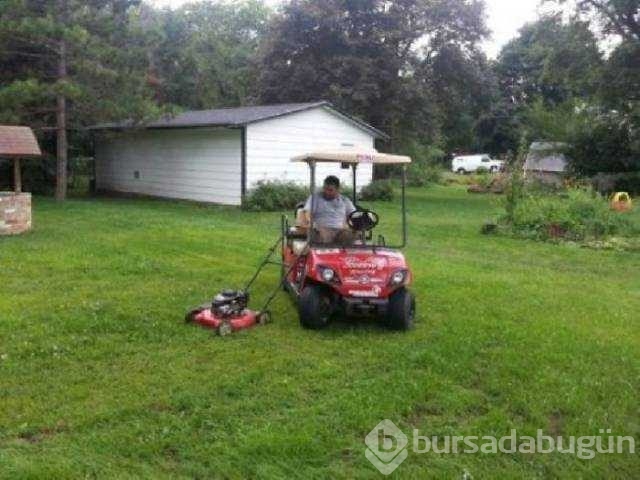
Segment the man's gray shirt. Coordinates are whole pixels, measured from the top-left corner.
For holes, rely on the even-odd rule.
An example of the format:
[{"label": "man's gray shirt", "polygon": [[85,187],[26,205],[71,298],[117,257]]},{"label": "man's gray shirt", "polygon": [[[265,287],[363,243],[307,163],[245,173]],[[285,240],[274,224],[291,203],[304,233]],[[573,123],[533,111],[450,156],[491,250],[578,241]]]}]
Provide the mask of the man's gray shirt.
[{"label": "man's gray shirt", "polygon": [[311,202],[312,196],[309,196],[305,204],[304,209],[312,214],[312,220],[316,226],[320,227],[341,229],[345,227],[347,215],[356,210],[353,204],[349,198],[340,194],[332,200],[325,199],[321,192],[313,196],[314,209],[311,213]]}]

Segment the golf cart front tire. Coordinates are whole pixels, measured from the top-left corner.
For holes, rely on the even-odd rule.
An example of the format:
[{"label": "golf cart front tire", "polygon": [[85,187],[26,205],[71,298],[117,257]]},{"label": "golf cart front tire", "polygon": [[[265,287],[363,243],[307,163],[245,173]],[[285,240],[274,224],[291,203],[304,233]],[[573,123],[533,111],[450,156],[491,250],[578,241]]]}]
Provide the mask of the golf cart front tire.
[{"label": "golf cart front tire", "polygon": [[312,329],[322,329],[328,325],[330,316],[330,300],[320,285],[307,285],[302,291],[298,300],[298,310],[300,322],[303,328]]},{"label": "golf cart front tire", "polygon": [[415,309],[415,298],[411,292],[404,288],[400,288],[390,296],[386,314],[385,323],[390,329],[397,330],[408,330],[412,328],[414,323]]}]

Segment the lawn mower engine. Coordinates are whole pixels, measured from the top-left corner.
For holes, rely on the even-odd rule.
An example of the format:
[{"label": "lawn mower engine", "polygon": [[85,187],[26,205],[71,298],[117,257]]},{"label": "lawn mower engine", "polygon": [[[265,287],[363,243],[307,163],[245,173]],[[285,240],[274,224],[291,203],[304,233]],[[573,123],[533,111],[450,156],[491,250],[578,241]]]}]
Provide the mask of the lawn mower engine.
[{"label": "lawn mower engine", "polygon": [[257,324],[263,324],[267,322],[269,318],[268,312],[253,311],[247,308],[249,300],[249,296],[248,292],[241,290],[224,290],[213,297],[211,305],[205,305],[189,312],[186,317],[186,322],[194,322],[206,327],[215,329],[219,335],[223,336],[236,331],[252,327]]},{"label": "lawn mower engine", "polygon": [[213,314],[221,318],[229,318],[242,315],[247,308],[249,300],[249,295],[247,292],[240,290],[223,290],[213,298],[211,309]]}]

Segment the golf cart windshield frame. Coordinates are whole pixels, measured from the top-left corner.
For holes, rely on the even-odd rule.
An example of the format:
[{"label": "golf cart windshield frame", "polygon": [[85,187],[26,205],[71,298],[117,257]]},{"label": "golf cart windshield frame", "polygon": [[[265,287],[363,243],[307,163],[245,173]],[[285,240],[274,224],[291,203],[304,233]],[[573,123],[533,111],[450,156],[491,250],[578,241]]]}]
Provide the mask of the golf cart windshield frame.
[{"label": "golf cart windshield frame", "polygon": [[[366,249],[401,249],[405,247],[407,243],[406,199],[406,164],[401,164],[401,192],[402,226],[402,243],[399,245],[378,245],[374,243],[370,244],[365,243],[361,244],[352,244],[346,245],[339,243],[319,243],[314,241],[313,214],[315,204],[316,182],[316,167],[317,161],[309,158],[306,162],[310,170],[310,183],[311,207],[309,212],[310,220],[310,227],[307,233],[308,244],[316,247],[333,248]],[[352,199],[353,203],[357,208],[357,167],[358,163],[351,163],[352,179]],[[343,163],[338,161],[337,163]]]}]

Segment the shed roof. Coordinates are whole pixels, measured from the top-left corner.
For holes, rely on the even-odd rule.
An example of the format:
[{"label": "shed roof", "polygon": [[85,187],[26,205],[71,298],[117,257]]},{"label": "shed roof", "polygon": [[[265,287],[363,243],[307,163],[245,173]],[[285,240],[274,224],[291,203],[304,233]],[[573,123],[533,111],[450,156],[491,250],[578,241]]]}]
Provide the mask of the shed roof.
[{"label": "shed roof", "polygon": [[10,126],[0,125],[0,157],[7,157],[11,158],[22,157],[34,157],[41,156],[41,152],[35,136],[31,128],[23,126]]},{"label": "shed roof", "polygon": [[96,130],[142,128],[179,128],[212,126],[225,127],[239,127],[260,121],[274,118],[319,107],[329,108],[344,118],[376,137],[383,138],[389,138],[386,134],[361,120],[338,110],[329,101],[315,101],[317,102],[292,103],[269,105],[249,106],[192,111],[186,111],[173,116],[168,116],[143,124],[137,124],[130,120],[119,122],[106,123],[93,126],[89,129]]}]

